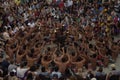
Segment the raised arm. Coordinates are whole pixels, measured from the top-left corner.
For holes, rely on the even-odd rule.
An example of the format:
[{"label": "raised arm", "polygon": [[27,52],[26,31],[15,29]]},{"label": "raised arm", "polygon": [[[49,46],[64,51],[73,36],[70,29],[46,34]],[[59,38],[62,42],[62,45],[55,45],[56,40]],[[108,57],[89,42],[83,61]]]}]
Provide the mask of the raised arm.
[{"label": "raised arm", "polygon": [[64,64],[69,64],[71,62],[71,58],[69,54],[67,52],[66,54],[68,58],[67,62]]},{"label": "raised arm", "polygon": [[58,62],[56,58],[53,59],[53,61],[58,65],[62,63],[59,61]]},{"label": "raised arm", "polygon": [[72,64],[83,65],[85,62],[86,61],[85,58],[82,57],[82,60],[78,62],[72,62]]},{"label": "raised arm", "polygon": [[29,57],[27,54],[26,56],[27,60],[31,61],[35,61],[39,58],[35,58]]},{"label": "raised arm", "polygon": [[78,53],[77,48],[75,48],[74,42],[72,46],[73,48],[73,49],[75,52],[75,56],[72,57],[75,58],[76,58],[79,52]]},{"label": "raised arm", "polygon": [[41,49],[44,47],[46,42],[44,41],[40,48]]},{"label": "raised arm", "polygon": [[53,52],[53,58],[57,57],[56,56],[55,54],[57,50],[57,48],[55,48],[55,50]]}]

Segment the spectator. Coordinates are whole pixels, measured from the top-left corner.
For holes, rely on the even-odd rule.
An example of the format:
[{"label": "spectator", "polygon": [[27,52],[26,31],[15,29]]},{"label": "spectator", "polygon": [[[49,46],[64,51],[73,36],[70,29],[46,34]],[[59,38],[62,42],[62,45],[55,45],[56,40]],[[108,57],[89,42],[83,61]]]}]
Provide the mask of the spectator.
[{"label": "spectator", "polygon": [[91,70],[89,71],[88,72],[86,76],[86,80],[90,80],[95,77],[94,76],[94,75]]},{"label": "spectator", "polygon": [[60,79],[58,78],[62,77],[62,73],[60,72],[59,71],[59,67],[56,66],[54,70],[51,74],[51,77],[54,78],[54,77]]},{"label": "spectator", "polygon": [[12,60],[11,62],[10,60],[10,65],[8,67],[8,72],[12,72],[15,68],[16,71],[17,67]]},{"label": "spectator", "polygon": [[116,70],[115,64],[111,64],[111,67],[112,71],[107,75],[106,79],[109,80],[119,80],[119,71]]},{"label": "spectator", "polygon": [[17,77],[20,79],[24,79],[25,75],[27,72],[29,68],[25,68],[24,63],[21,63],[19,67],[17,67]]},{"label": "spectator", "polygon": [[104,80],[106,79],[106,75],[103,71],[103,68],[101,66],[95,74],[96,79],[99,80],[101,79]]},{"label": "spectator", "polygon": [[8,75],[8,80],[19,80],[15,74],[16,73],[13,69],[13,71],[11,71],[9,77]]}]

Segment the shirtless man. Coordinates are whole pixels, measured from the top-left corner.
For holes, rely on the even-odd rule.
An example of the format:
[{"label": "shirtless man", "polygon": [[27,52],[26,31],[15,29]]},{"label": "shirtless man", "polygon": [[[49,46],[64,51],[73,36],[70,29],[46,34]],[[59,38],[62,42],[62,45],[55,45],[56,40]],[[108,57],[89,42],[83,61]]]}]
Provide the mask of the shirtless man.
[{"label": "shirtless man", "polygon": [[62,58],[61,61],[57,61],[55,57],[54,60],[55,64],[56,63],[57,66],[58,64],[59,70],[61,73],[64,73],[66,69],[70,62],[70,55],[68,54],[68,50],[67,53],[65,55],[67,56],[68,60],[66,62],[65,58]]},{"label": "shirtless man", "polygon": [[26,56],[27,62],[27,66],[29,66],[29,67],[33,65],[39,58],[41,56],[40,51],[38,55],[38,52],[35,51],[34,48],[31,48],[30,51],[27,52]]},{"label": "shirtless man", "polygon": [[64,48],[62,48],[62,52],[58,55],[54,53],[57,51],[57,47],[53,53],[53,57],[56,58],[57,61],[62,61],[60,60],[64,57],[65,53]]},{"label": "shirtless man", "polygon": [[17,51],[16,56],[16,63],[19,64],[21,63],[22,59],[27,53],[27,51],[20,50],[20,47]]},{"label": "shirtless man", "polygon": [[[42,57],[41,60],[42,65],[47,69],[48,69],[50,64],[53,60],[53,53],[57,52],[56,51],[56,49],[53,51],[49,46],[47,49],[45,45],[44,49],[44,53],[41,54]],[[44,44],[44,43],[43,42],[43,44]]]},{"label": "shirtless man", "polygon": [[[78,59],[75,61],[71,61],[71,64],[75,65],[77,69],[81,69],[80,68],[82,69],[84,65],[86,60],[84,59],[86,58],[84,58],[80,56],[79,56],[75,57]],[[81,57],[81,59],[80,61],[80,57]],[[78,60],[78,61],[77,62],[77,60]]]},{"label": "shirtless man", "polygon": [[38,60],[38,57],[34,58],[27,55],[26,54],[27,64],[28,68],[29,67],[33,65],[35,62],[36,61]]}]

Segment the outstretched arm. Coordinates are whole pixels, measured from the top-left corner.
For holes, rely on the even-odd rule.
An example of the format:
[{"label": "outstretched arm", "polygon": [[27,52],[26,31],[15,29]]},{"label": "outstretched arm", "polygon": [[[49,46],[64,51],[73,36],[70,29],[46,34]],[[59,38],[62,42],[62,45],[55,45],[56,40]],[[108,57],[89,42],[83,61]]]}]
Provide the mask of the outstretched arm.
[{"label": "outstretched arm", "polygon": [[53,59],[56,64],[58,65],[62,62],[57,61],[55,57],[54,59]]},{"label": "outstretched arm", "polygon": [[[69,53],[66,53],[67,57],[68,57],[68,61],[65,63],[67,64],[71,62],[71,58]],[[68,52],[68,51],[67,50],[67,52]]]},{"label": "outstretched arm", "polygon": [[53,52],[53,58],[56,58],[56,55],[55,54],[57,50],[57,48],[55,48],[55,50]]}]

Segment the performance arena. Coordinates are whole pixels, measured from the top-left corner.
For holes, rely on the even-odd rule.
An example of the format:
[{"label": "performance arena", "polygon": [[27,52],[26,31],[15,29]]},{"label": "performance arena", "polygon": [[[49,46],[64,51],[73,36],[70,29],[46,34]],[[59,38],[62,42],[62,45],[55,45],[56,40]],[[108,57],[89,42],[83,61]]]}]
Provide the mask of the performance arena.
[{"label": "performance arena", "polygon": [[0,0],[0,80],[120,80],[120,22],[120,0]]}]

